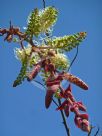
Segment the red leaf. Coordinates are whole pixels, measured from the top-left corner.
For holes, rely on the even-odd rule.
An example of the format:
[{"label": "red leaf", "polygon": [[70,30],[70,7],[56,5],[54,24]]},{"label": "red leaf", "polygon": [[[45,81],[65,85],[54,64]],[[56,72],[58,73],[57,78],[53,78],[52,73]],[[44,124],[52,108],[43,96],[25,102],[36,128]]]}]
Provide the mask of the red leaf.
[{"label": "red leaf", "polygon": [[48,108],[49,108],[50,104],[51,104],[54,92],[51,90],[47,90],[45,98],[45,107]]},{"label": "red leaf", "polygon": [[83,81],[79,78],[69,73],[64,73],[63,75],[63,79],[67,80],[76,85],[85,90],[88,90],[88,85]]},{"label": "red leaf", "polygon": [[81,129],[86,132],[90,132],[90,128],[89,121],[88,121],[85,119],[83,119],[81,125]]},{"label": "red leaf", "polygon": [[28,76],[27,80],[30,81],[34,78],[36,77],[39,72],[41,68],[41,65],[37,64],[39,65],[36,65],[32,71]]},{"label": "red leaf", "polygon": [[79,116],[80,118],[88,120],[89,116],[88,118],[88,114],[80,114]]},{"label": "red leaf", "polygon": [[59,89],[59,85],[53,85],[49,87],[48,86],[48,90],[50,90],[54,93]]},{"label": "red leaf", "polygon": [[65,115],[68,117],[69,116],[70,108],[69,104],[67,104],[64,108]]},{"label": "red leaf", "polygon": [[55,110],[63,110],[65,107],[67,103],[68,105],[68,101],[66,100],[60,105],[62,106],[60,106]]},{"label": "red leaf", "polygon": [[69,85],[65,91],[67,94],[67,92],[71,92],[72,91],[71,84],[69,84]]},{"label": "red leaf", "polygon": [[86,107],[81,103],[83,102],[77,102],[79,110],[87,112],[86,111]]},{"label": "red leaf", "polygon": [[90,132],[90,128],[89,121],[78,116],[75,116],[75,117],[74,121],[77,127],[86,132]]},{"label": "red leaf", "polygon": [[79,128],[80,128],[81,120],[81,118],[77,116],[76,115],[74,121],[76,126]]}]

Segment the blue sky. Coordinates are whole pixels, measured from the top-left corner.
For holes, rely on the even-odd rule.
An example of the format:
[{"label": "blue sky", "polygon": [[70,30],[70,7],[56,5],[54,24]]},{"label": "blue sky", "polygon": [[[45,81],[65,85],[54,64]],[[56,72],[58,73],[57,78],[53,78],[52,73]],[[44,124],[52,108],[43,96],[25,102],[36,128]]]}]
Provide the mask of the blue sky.
[{"label": "blue sky", "polygon": [[[101,17],[102,1],[100,0],[66,0],[61,1],[55,0],[46,0],[46,6],[55,6],[59,11],[59,17],[54,30],[53,35],[57,36],[61,36],[69,34],[73,34],[77,32],[84,31],[88,33],[87,37],[84,41],[79,48],[79,53],[76,61],[71,69],[72,74],[76,75],[81,78],[88,83],[89,87],[89,91],[84,91],[77,87],[73,85],[73,93],[78,101],[83,101],[87,108],[87,112],[90,118],[90,122],[95,126],[100,126],[102,131],[102,92],[101,88],[102,80],[102,59],[101,61],[102,55],[102,44],[101,46],[102,32],[101,27],[102,21]],[[0,63],[1,61],[0,70],[1,79],[0,84],[0,136],[39,136],[43,135],[44,136],[65,136],[66,134],[63,126],[61,117],[59,112],[55,110],[56,107],[52,104],[48,110],[45,109],[44,104],[45,91],[40,89],[34,85],[25,81],[23,84],[15,88],[12,87],[12,84],[20,70],[20,65],[19,61],[15,59],[13,49],[18,46],[13,43],[9,44],[6,42],[4,42],[2,37],[0,37]],[[11,0],[0,0],[0,27],[9,27],[9,21],[11,20],[14,25],[20,26],[22,31],[23,26],[26,26],[27,20],[27,16],[29,15],[30,11],[37,7],[38,8],[42,8],[42,0],[28,0],[30,1],[19,0],[15,1]],[[69,125],[71,129],[71,136],[86,136],[87,134],[78,129],[75,125],[73,119],[74,116],[72,112],[67,120]],[[72,59],[76,51],[75,49],[69,53],[68,52],[68,56]]]}]

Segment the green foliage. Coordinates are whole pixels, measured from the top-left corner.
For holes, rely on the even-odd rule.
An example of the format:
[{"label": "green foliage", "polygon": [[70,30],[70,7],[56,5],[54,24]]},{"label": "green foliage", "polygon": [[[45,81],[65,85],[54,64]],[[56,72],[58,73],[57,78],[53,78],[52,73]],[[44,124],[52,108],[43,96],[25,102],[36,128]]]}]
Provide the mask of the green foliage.
[{"label": "green foliage", "polygon": [[34,53],[32,54],[35,55],[30,57],[28,62],[28,66],[31,68],[35,65],[33,64],[37,64],[40,58],[39,58],[38,54],[34,54]]},{"label": "green foliage", "polygon": [[15,43],[20,41],[17,39],[19,38],[13,38],[13,42],[15,42]]},{"label": "green foliage", "polygon": [[48,7],[43,10],[40,10],[40,11],[37,9],[36,9],[31,13],[29,17],[28,24],[26,32],[26,34],[30,36],[30,37],[35,36],[37,37],[40,33],[45,32],[56,22],[57,18],[57,13],[58,13],[56,9],[53,7]]},{"label": "green foliage", "polygon": [[25,79],[26,75],[27,67],[28,57],[26,56],[22,63],[22,66],[19,74],[13,84],[13,87],[15,87],[20,84],[21,84],[24,79]]},{"label": "green foliage", "polygon": [[60,92],[59,88],[55,93],[54,96],[55,98],[60,99],[61,99]]},{"label": "green foliage", "polygon": [[50,27],[57,21],[57,17],[58,11],[53,7],[47,7],[46,9],[45,7],[45,11],[44,9],[40,16],[41,28],[42,33],[43,32],[47,32],[45,31]]},{"label": "green foliage", "polygon": [[69,51],[78,46],[83,40],[83,38],[84,40],[86,36],[86,32],[82,32],[72,35],[62,37],[58,37],[52,40],[49,40],[48,38],[47,43],[48,45],[56,48],[59,48],[65,51]]},{"label": "green foliage", "polygon": [[28,34],[31,38],[33,35],[38,36],[40,32],[40,25],[41,27],[40,21],[39,10],[36,8],[31,14],[29,17],[27,31],[26,29],[26,34]]}]

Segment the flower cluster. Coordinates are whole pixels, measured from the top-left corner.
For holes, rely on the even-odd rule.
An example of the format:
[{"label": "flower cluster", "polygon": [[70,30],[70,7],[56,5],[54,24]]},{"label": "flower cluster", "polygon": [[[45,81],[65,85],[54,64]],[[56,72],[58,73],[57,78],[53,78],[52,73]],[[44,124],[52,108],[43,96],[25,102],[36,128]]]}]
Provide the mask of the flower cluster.
[{"label": "flower cluster", "polygon": [[54,65],[55,63],[55,67],[59,70],[64,70],[68,69],[68,68],[70,64],[70,63],[67,56],[61,53],[56,53],[58,54],[54,54],[56,55],[52,57],[51,60]]},{"label": "flower cluster", "polygon": [[40,10],[36,9],[33,11],[32,12],[29,17],[28,20],[28,24],[27,28],[26,33],[28,36],[37,36],[41,33],[45,32],[56,22],[57,18],[57,14],[58,14],[57,10],[53,7],[49,7],[45,8],[45,10]]},{"label": "flower cluster", "polygon": [[[25,59],[27,55],[29,59],[28,58],[27,62],[28,60],[27,65],[31,67],[38,62],[40,58],[39,59],[39,55],[35,52],[32,53],[32,55],[31,53],[32,48],[32,47],[29,43],[28,46],[24,47],[24,49],[19,48],[15,48],[14,51],[14,53],[17,59],[21,61],[22,64]],[[30,57],[30,53],[31,55],[31,56]]]},{"label": "flower cluster", "polygon": [[55,39],[51,40],[48,39],[47,42],[49,46],[50,44],[50,46],[62,49],[66,51],[69,51],[78,46],[83,40],[83,38],[84,40],[86,36],[86,32],[82,32],[72,35],[61,37],[56,37]]}]

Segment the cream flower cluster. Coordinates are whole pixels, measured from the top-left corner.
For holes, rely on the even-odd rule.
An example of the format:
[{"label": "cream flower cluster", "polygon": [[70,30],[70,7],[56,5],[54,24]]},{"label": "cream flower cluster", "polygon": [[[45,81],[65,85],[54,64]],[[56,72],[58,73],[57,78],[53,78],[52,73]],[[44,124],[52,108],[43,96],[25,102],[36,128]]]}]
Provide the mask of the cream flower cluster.
[{"label": "cream flower cluster", "polygon": [[28,46],[24,47],[24,50],[19,48],[15,48],[14,52],[17,59],[21,61],[23,64],[23,60],[24,61],[26,56],[27,56],[29,57],[28,61],[28,66],[32,66],[38,62],[39,60],[39,55],[38,54],[33,52],[31,56],[30,57],[29,56],[31,52],[31,46],[29,43]]},{"label": "cream flower cluster", "polygon": [[32,12],[31,13],[28,18],[28,26],[26,32],[26,34],[30,35],[31,37],[33,36],[37,36],[41,33],[45,32],[51,27],[54,25],[57,19],[57,14],[58,14],[57,10],[53,7],[48,7],[43,10],[38,10],[37,8]]},{"label": "cream flower cluster", "polygon": [[67,56],[61,53],[57,53],[56,55],[55,53],[55,56],[51,58],[52,63],[55,64],[55,67],[60,70],[64,70],[68,69],[68,68],[70,64],[69,60],[68,60]]}]

